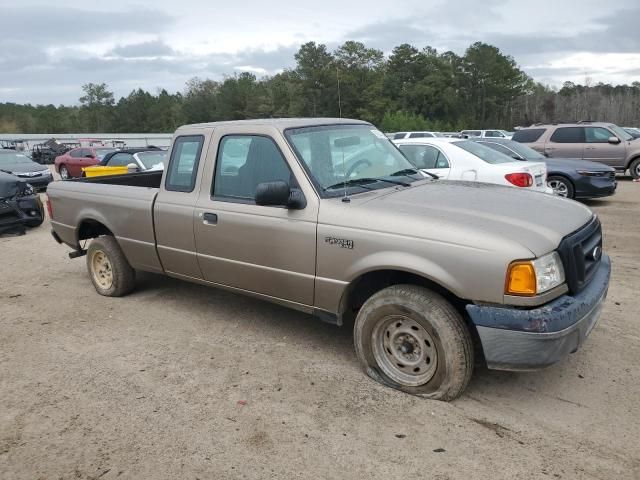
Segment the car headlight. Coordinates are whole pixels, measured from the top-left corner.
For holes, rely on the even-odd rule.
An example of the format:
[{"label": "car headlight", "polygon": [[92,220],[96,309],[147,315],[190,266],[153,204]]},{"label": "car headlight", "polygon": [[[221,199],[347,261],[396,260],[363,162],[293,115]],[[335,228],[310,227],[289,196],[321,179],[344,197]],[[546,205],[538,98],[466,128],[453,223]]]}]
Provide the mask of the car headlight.
[{"label": "car headlight", "polygon": [[35,191],[31,184],[25,183],[27,184],[24,184],[23,188],[19,195],[22,196],[30,196],[35,194]]},{"label": "car headlight", "polygon": [[510,264],[507,272],[505,293],[509,295],[528,296],[534,296],[543,293],[556,287],[564,283],[565,279],[564,269],[559,255],[556,251],[533,260],[517,261]]},{"label": "car headlight", "polygon": [[577,170],[577,174],[578,173],[583,176],[599,177],[608,176],[610,172],[602,171],[595,171],[581,170]]},{"label": "car headlight", "polygon": [[43,170],[36,173],[38,173],[44,176],[51,175],[51,171],[49,169],[45,169],[47,170]]}]

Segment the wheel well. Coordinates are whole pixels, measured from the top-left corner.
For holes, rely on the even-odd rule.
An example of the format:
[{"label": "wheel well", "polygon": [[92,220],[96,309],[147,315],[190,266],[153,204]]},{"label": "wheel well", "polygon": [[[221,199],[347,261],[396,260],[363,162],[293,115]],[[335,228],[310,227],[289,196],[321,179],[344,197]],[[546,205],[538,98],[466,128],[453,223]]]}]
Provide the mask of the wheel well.
[{"label": "wheel well", "polygon": [[366,273],[357,278],[350,283],[342,298],[340,308],[340,313],[347,318],[350,314],[354,317],[367,299],[379,291],[390,286],[400,284],[409,284],[422,286],[441,295],[451,302],[457,308],[460,306],[464,312],[465,301],[434,281],[413,273],[396,270],[379,270]]},{"label": "wheel well", "polygon": [[627,164],[625,168],[625,172],[628,169],[630,169],[632,163],[636,160],[640,159],[640,155],[635,155],[637,156],[632,157]]},{"label": "wheel well", "polygon": [[95,220],[84,220],[80,225],[78,232],[78,241],[87,239],[94,238],[104,235],[113,236],[113,234],[106,226],[99,222]]}]

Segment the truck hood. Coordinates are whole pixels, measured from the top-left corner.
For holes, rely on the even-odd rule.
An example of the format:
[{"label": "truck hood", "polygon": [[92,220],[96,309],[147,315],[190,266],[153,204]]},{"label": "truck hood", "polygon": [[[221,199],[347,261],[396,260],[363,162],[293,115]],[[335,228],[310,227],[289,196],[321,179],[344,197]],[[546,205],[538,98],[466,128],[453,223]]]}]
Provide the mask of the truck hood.
[{"label": "truck hood", "polygon": [[[363,211],[356,214],[357,221],[350,215],[350,227],[356,223],[367,222],[366,228],[372,229],[371,222],[375,220],[376,229],[380,230],[382,225],[386,231],[471,246],[477,246],[476,234],[485,238],[496,238],[512,240],[528,249],[536,256],[543,255],[557,248],[562,238],[583,226],[592,218],[593,214],[588,208],[574,201],[530,190],[476,182],[445,181],[438,180],[407,188],[399,188],[379,194],[367,200],[358,201],[356,208]],[[369,196],[378,192],[370,192]]]}]

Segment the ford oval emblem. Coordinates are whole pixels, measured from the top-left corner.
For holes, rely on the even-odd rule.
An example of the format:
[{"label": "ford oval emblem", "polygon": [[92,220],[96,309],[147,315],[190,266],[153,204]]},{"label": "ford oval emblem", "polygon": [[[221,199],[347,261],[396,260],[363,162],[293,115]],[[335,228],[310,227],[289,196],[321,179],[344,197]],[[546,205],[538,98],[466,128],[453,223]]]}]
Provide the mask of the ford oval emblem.
[{"label": "ford oval emblem", "polygon": [[592,260],[596,261],[600,260],[602,253],[602,249],[600,246],[596,246],[590,253],[589,257],[590,256]]}]

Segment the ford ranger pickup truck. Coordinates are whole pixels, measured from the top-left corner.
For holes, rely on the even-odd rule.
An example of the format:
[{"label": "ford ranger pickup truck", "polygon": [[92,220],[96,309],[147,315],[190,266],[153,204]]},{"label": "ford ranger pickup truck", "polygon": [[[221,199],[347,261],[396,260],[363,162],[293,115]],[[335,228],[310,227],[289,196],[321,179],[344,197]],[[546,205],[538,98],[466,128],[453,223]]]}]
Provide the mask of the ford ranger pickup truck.
[{"label": "ford ranger pickup truck", "polygon": [[[70,258],[85,256],[90,279],[100,295],[121,297],[135,289],[135,271],[147,271],[247,294],[305,312],[338,325],[353,323],[356,355],[368,375],[387,386],[435,399],[452,400],[463,392],[473,372],[475,353],[492,369],[531,370],[549,366],[578,349],[597,322],[606,296],[611,269],[609,257],[603,253],[601,224],[590,210],[578,203],[542,193],[483,183],[440,180],[417,170],[385,136],[368,122],[343,119],[273,119],[184,125],[175,132],[165,170],[54,182],[49,186],[47,203],[55,240],[71,247]],[[81,245],[92,238],[86,251]]]}]

